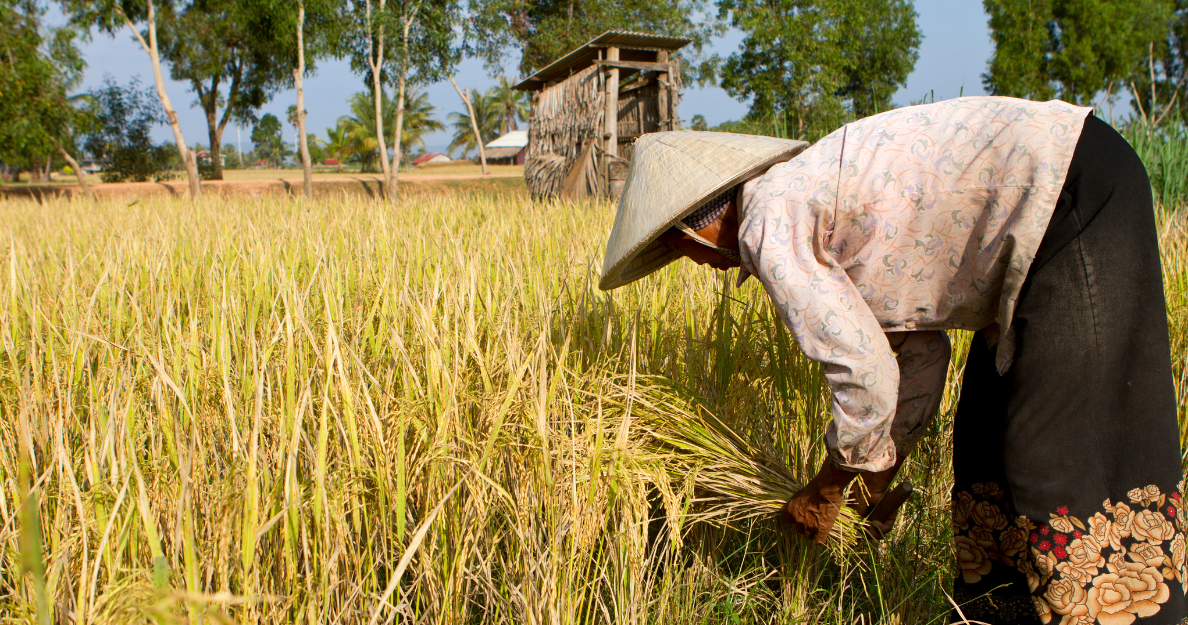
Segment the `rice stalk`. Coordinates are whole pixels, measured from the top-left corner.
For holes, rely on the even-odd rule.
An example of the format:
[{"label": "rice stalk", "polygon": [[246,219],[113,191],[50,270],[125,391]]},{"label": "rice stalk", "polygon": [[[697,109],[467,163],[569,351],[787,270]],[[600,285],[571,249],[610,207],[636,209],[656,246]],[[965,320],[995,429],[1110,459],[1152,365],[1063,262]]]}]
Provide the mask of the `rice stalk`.
[{"label": "rice stalk", "polygon": [[[0,614],[4,622],[71,619],[81,622],[366,622],[519,623],[885,622],[930,624],[947,613],[951,418],[968,336],[955,334],[953,367],[941,412],[903,471],[919,487],[888,541],[870,546],[858,535],[856,518],[842,518],[832,549],[823,549],[780,531],[770,516],[820,466],[830,404],[819,366],[803,358],[757,284],[734,290],[723,277],[682,262],[611,294],[595,289],[611,206],[531,202],[522,195],[457,194],[410,198],[396,208],[354,199],[211,198],[201,205],[157,197],[134,204],[85,200],[0,203],[0,351]],[[1188,329],[1188,239],[1181,216],[1160,221],[1181,422]]]}]

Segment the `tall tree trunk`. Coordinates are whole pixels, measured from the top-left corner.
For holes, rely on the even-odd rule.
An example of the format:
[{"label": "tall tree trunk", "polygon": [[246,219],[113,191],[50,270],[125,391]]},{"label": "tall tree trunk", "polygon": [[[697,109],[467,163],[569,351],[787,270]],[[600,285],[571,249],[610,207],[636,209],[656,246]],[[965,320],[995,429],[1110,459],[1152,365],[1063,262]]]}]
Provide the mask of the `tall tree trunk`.
[{"label": "tall tree trunk", "polygon": [[306,112],[304,108],[303,77],[305,70],[305,63],[303,37],[303,29],[305,13],[303,0],[298,0],[297,40],[298,52],[298,65],[294,73],[297,101],[297,123],[299,142],[303,171],[303,187],[304,195],[308,198],[312,198],[313,192],[312,164],[309,152],[305,120],[306,120]]},{"label": "tall tree trunk", "polygon": [[215,111],[213,109],[206,111],[208,126],[209,149],[211,161],[211,178],[214,180],[223,180],[223,169],[221,161],[221,139],[222,129],[217,125]]},{"label": "tall tree trunk", "polygon": [[[390,170],[382,118],[382,92],[381,71],[383,66],[384,48],[384,28],[380,25],[373,47],[372,45],[370,67],[373,77],[373,94],[375,105],[376,138],[378,145],[380,162],[384,184],[384,192],[385,200],[389,202],[394,201],[394,190],[391,186]],[[368,22],[371,23],[371,5],[370,0],[367,4],[367,14]],[[380,0],[379,6],[381,11],[385,10],[386,0]]]},{"label": "tall tree trunk", "polygon": [[89,185],[86,181],[86,172],[82,170],[78,162],[66,151],[62,145],[56,144],[58,151],[68,163],[75,173],[80,187],[83,193],[89,195],[90,193]]},{"label": "tall tree trunk", "polygon": [[392,171],[390,186],[394,197],[397,190],[398,180],[398,170],[402,156],[401,146],[403,131],[403,123],[405,110],[406,84],[405,68],[403,60],[400,65],[400,72],[398,80],[397,112],[396,125],[394,139],[394,161]]},{"label": "tall tree trunk", "polygon": [[157,41],[155,14],[155,7],[152,0],[147,0],[148,15],[146,20],[149,36],[147,43],[126,14],[123,15],[126,23],[151,59],[155,82],[158,94],[172,130],[176,144],[186,170],[192,199],[197,200],[201,198],[201,186],[194,152],[187,147],[176,113],[166,92],[161,67]]},{"label": "tall tree trunk", "polygon": [[483,176],[488,175],[487,163],[485,156],[485,150],[469,95],[469,88],[465,93],[458,87],[452,75],[449,77],[453,86],[465,103],[469,114],[472,128],[478,146]]}]

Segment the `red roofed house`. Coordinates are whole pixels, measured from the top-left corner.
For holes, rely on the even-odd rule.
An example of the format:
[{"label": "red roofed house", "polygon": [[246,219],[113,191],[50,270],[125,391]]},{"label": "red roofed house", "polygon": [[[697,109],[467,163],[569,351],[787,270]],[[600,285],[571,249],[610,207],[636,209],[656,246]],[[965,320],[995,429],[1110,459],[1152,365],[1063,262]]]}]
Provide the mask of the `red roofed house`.
[{"label": "red roofed house", "polygon": [[412,161],[412,165],[416,166],[428,164],[438,164],[452,162],[449,157],[439,153],[428,153]]}]

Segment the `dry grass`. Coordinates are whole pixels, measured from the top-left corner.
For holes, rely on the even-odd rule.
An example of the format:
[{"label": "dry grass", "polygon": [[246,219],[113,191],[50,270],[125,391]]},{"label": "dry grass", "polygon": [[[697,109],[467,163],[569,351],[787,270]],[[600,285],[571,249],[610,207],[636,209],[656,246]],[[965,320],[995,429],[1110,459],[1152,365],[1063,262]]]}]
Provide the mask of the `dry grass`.
[{"label": "dry grass", "polygon": [[[681,262],[652,279],[606,295],[594,287],[611,209],[604,205],[531,204],[523,196],[408,197],[396,208],[352,200],[208,199],[200,206],[161,197],[129,206],[116,202],[0,203],[0,234],[6,245],[0,291],[0,616],[16,622],[239,621],[245,622],[612,623],[943,622],[950,565],[948,494],[951,394],[907,471],[920,488],[890,541],[870,548],[842,524],[846,538],[827,551],[777,533],[769,515],[777,503],[817,469],[829,403],[818,367],[802,357],[756,284],[735,293],[721,276]],[[1165,250],[1182,398],[1188,286],[1188,237],[1182,220],[1166,222]],[[955,389],[966,342],[959,339],[949,385]]]}]

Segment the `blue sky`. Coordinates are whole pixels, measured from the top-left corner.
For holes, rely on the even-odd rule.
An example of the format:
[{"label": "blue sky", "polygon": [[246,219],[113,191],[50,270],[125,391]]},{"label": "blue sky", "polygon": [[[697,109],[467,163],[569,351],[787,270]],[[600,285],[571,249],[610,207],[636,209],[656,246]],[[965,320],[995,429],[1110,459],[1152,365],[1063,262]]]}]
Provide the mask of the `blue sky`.
[{"label": "blue sky", "polygon": [[[981,75],[992,52],[986,17],[980,0],[915,0],[923,37],[918,62],[906,85],[894,96],[895,103],[902,106],[933,91],[937,100],[964,95],[982,95]],[[353,74],[347,61],[330,61],[319,64],[315,75],[305,80],[308,131],[324,137],[326,128],[334,125],[338,117],[348,112],[346,100],[353,93],[364,90],[363,77]],[[107,74],[122,84],[138,74],[145,86],[153,84],[150,60],[126,29],[114,37],[96,35],[82,50],[88,64],[82,90],[99,86]],[[733,100],[720,88],[685,88],[681,101],[680,117],[687,121],[697,114],[704,115],[710,125],[742,117],[747,111],[746,103]],[[206,123],[187,84],[167,81],[167,91],[178,112],[186,140],[190,145],[208,142]],[[456,76],[459,86],[485,90],[497,81],[487,75],[479,61],[469,58],[459,66]],[[449,112],[461,110],[463,106],[452,86],[446,81],[429,86],[430,98],[443,122]],[[736,30],[712,41],[709,52],[726,56],[738,48],[743,36]],[[287,107],[295,102],[295,91],[289,90],[277,94],[263,110],[284,119]],[[424,138],[429,151],[443,151],[450,141],[448,133],[435,133]],[[223,136],[224,143],[235,145],[239,140],[235,126],[229,125]],[[172,141],[172,135],[166,126],[154,133],[158,141]],[[243,128],[240,134],[244,151],[250,149],[249,128]],[[292,129],[286,124],[286,140],[292,142]],[[518,58],[508,57],[507,66],[514,67]]]}]

